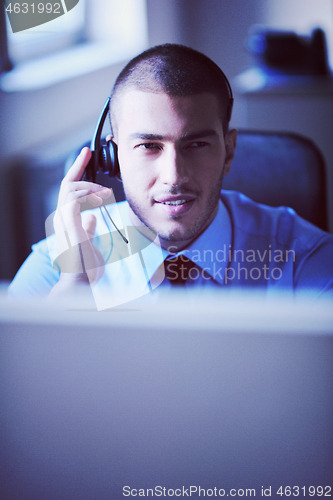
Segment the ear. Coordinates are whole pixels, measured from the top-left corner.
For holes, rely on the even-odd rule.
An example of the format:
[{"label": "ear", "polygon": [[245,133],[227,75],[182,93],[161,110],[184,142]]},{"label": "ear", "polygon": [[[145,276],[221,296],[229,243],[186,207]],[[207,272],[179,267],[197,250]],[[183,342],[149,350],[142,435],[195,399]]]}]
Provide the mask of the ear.
[{"label": "ear", "polygon": [[224,175],[227,175],[229,173],[234,156],[237,140],[237,130],[235,129],[230,129],[225,136],[225,140],[226,156],[224,164],[223,171]]}]

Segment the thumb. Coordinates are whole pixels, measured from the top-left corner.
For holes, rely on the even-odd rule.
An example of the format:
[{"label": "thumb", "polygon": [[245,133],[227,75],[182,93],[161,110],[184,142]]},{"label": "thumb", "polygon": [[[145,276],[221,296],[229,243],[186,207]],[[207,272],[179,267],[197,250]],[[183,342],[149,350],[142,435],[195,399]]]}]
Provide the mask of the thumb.
[{"label": "thumb", "polygon": [[83,228],[86,232],[88,236],[89,240],[93,238],[95,234],[97,221],[95,216],[92,214],[87,214],[84,218],[82,224]]}]

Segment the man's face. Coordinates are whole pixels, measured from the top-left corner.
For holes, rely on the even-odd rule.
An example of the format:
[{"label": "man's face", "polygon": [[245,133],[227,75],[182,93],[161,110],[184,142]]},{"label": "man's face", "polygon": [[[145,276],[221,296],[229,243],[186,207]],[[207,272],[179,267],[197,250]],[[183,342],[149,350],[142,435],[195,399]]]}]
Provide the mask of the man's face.
[{"label": "man's face", "polygon": [[118,153],[122,179],[127,200],[130,206],[132,221],[137,225],[143,223],[159,235],[163,247],[183,248],[200,234],[213,220],[217,211],[223,175],[228,173],[233,156],[236,140],[236,130],[230,131],[224,138],[217,100],[213,94],[204,93],[188,97],[171,97],[164,93],[153,93],[131,90],[121,96],[117,116],[117,132],[114,139],[118,146]]}]

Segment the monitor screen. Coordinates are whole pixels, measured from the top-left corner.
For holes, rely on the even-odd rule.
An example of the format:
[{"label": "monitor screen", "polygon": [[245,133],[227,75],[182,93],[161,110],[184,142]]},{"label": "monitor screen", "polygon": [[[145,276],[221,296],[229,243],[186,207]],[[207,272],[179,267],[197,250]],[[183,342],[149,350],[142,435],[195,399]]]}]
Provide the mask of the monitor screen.
[{"label": "monitor screen", "polygon": [[116,499],[139,497],[166,498],[171,497],[194,498],[243,496],[281,498],[292,496],[303,498],[332,495],[333,477],[333,302],[318,303],[277,301],[270,303],[244,296],[212,297],[207,303],[198,297],[189,302],[177,296],[149,308],[125,307],[100,312],[84,309],[82,302],[67,303],[67,310],[60,312],[56,306],[11,303],[1,304],[0,367],[1,447],[0,498],[15,499]]}]

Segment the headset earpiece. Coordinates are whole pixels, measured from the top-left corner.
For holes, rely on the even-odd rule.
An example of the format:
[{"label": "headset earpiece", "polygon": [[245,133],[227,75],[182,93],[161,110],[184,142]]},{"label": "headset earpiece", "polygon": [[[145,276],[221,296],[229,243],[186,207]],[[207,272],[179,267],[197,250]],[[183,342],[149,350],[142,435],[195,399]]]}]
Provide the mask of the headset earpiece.
[{"label": "headset earpiece", "polygon": [[120,173],[119,163],[118,159],[117,146],[112,140],[108,141],[107,142],[107,147],[110,157],[110,161],[109,176],[112,177],[118,177],[119,179]]},{"label": "headset earpiece", "polygon": [[119,176],[119,166],[117,152],[117,145],[111,140],[106,142],[104,141],[99,150],[98,157],[98,165],[99,169],[105,174],[108,174],[111,178]]},{"label": "headset earpiece", "polygon": [[117,152],[117,145],[111,140],[106,142],[105,140],[101,141],[101,135],[103,127],[109,108],[110,98],[107,98],[100,116],[96,125],[95,131],[91,143],[90,148],[92,152],[92,156],[86,168],[85,175],[85,179],[89,181],[96,182],[96,178],[97,174],[100,170],[112,177],[120,177],[120,173]]}]

